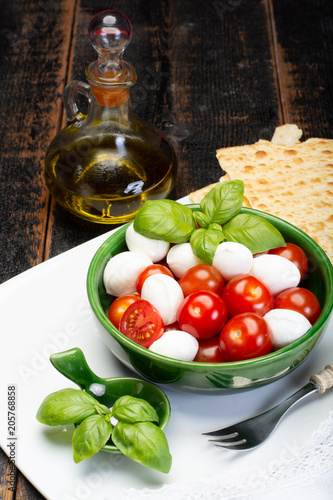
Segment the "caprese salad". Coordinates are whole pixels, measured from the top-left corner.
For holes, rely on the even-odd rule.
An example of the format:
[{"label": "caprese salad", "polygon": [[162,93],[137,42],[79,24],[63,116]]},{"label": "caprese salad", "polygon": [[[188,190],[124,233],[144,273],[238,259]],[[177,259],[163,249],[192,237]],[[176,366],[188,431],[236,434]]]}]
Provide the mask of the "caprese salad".
[{"label": "caprese salad", "polygon": [[241,214],[244,187],[242,181],[229,181],[217,185],[204,197],[198,212],[171,200],[161,200],[146,202],[126,231],[127,250],[111,257],[104,270],[104,284],[106,291],[113,299],[108,314],[109,320],[123,335],[154,352],[180,360],[202,362],[228,362],[255,358],[286,346],[307,332],[319,317],[321,310],[319,302],[315,295],[301,285],[308,272],[308,260],[304,251],[297,245],[285,241],[277,229],[265,219],[257,215]]}]

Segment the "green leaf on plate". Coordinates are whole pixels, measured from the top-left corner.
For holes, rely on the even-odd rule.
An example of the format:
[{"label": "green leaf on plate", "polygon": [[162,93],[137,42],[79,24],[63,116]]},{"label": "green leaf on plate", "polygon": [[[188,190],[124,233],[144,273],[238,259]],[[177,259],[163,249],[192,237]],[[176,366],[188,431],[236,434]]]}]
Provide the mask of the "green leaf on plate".
[{"label": "green leaf on plate", "polygon": [[162,430],[157,426],[150,422],[141,422],[133,424],[118,422],[114,428],[112,436],[112,440],[120,451],[125,455],[135,461],[147,467],[166,473],[170,471],[172,459],[166,438]]},{"label": "green leaf on plate", "polygon": [[75,429],[72,440],[73,454],[74,461],[77,463],[94,455],[106,444],[112,433],[112,426],[110,421],[99,415],[92,415],[81,422],[81,424]]},{"label": "green leaf on plate", "polygon": [[64,425],[72,423],[79,423],[83,420],[91,415],[96,414],[96,400],[91,396],[82,390],[69,388],[53,392],[45,398],[38,409],[36,417],[39,422],[53,426],[60,425]]},{"label": "green leaf on plate", "polygon": [[130,396],[123,396],[116,401],[112,408],[112,413],[115,418],[119,421],[130,423],[141,422],[143,421],[158,422],[159,418],[156,411],[152,405],[146,401],[142,399]]}]

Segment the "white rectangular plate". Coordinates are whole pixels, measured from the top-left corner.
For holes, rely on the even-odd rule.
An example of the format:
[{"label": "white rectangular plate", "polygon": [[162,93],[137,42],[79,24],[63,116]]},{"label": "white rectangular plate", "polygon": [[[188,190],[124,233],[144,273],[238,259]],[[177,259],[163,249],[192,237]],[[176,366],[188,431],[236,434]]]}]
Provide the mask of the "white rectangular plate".
[{"label": "white rectangular plate", "polygon": [[[223,498],[247,488],[249,483],[255,493],[255,479],[260,482],[264,498],[272,484],[262,480],[273,467],[279,467],[289,459],[295,462],[320,425],[328,419],[333,405],[333,390],[322,396],[315,395],[302,402],[285,417],[270,438],[260,447],[249,452],[237,452],[216,448],[200,433],[222,427],[253,415],[274,405],[306,383],[310,375],[332,362],[333,325],[332,320],[321,342],[309,358],[296,370],[281,380],[249,392],[229,395],[204,396],[166,390],[172,409],[171,419],[166,431],[173,459],[172,471],[167,475],[147,469],[120,455],[110,455],[102,452],[78,465],[73,462],[71,446],[71,429],[53,428],[41,425],[34,416],[43,398],[51,392],[74,385],[55,370],[49,361],[49,354],[77,347],[82,349],[92,370],[101,377],[132,375],[105,347],[92,316],[85,289],[87,270],[94,253],[111,233],[107,233],[23,273],[0,286],[0,326],[1,336],[0,367],[1,373],[0,444],[6,453],[10,454],[21,471],[47,499],[54,500],[144,498],[191,498],[191,493],[202,491],[209,497],[217,487],[226,494]],[[16,441],[8,435],[7,387],[16,386]],[[303,488],[299,484],[297,490],[304,500]],[[317,482],[319,472],[315,471]]]}]

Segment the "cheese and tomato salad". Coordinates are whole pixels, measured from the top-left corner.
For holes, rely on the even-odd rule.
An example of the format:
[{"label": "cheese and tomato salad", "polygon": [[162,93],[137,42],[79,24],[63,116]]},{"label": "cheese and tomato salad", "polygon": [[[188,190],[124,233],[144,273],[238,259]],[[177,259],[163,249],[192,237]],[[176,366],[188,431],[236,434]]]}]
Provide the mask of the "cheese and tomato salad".
[{"label": "cheese and tomato salad", "polygon": [[277,248],[254,256],[244,244],[225,241],[218,245],[211,265],[203,262],[193,253],[190,243],[171,244],[163,240],[150,238],[137,233],[132,223],[126,230],[126,242],[128,250],[111,257],[104,270],[104,283],[107,293],[115,298],[110,307],[108,315],[110,321],[123,335],[154,352],[180,360],[203,362],[239,361],[265,355],[294,341],[309,330],[320,315],[320,305],[314,294],[300,285],[308,270],[308,262],[304,251],[296,245],[287,242],[285,247]]}]

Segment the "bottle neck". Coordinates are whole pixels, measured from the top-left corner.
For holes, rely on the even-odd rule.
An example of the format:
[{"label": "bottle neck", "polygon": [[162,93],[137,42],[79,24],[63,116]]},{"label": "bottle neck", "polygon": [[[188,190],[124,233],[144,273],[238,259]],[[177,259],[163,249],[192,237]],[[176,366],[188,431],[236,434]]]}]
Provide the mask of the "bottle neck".
[{"label": "bottle neck", "polygon": [[[106,124],[111,122],[122,127],[130,127],[132,123],[132,113],[131,100],[129,96],[129,89],[125,91],[128,92],[128,98],[125,100],[113,100],[113,105],[103,105],[103,99],[97,98],[92,89],[91,88],[89,109],[87,115],[86,123],[98,125],[104,123]],[[115,104],[117,101],[118,105]]]},{"label": "bottle neck", "polygon": [[123,60],[119,71],[114,71],[114,67],[107,64],[101,66],[100,61],[95,61],[86,68],[86,77],[91,88],[91,92],[95,97],[99,104],[106,107],[113,107],[123,105],[130,97],[130,88],[135,84],[137,77],[133,66]]},{"label": "bottle neck", "polygon": [[96,85],[90,82],[91,92],[94,96],[99,104],[106,107],[114,107],[119,106],[126,103],[130,98],[130,88],[125,88],[109,86],[103,87]]}]

